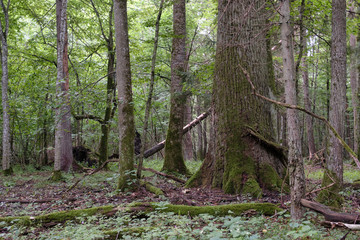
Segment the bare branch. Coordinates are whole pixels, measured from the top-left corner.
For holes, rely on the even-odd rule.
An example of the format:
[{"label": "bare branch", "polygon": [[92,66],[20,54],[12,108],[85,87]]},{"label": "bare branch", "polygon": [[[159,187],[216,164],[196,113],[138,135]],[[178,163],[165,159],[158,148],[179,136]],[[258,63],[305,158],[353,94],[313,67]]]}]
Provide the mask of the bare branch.
[{"label": "bare branch", "polygon": [[330,123],[327,119],[321,116],[317,115],[312,112],[311,112],[300,106],[288,104],[271,99],[262,95],[257,92],[255,87],[251,80],[249,73],[240,65],[239,66],[240,68],[243,72],[247,80],[251,86],[253,90],[253,95],[254,95],[264,100],[286,108],[299,110],[307,114],[324,122],[325,124],[331,131],[334,135],[340,142],[341,144],[350,155],[356,164],[359,169],[360,169],[360,163],[356,154],[347,144],[344,140]]}]

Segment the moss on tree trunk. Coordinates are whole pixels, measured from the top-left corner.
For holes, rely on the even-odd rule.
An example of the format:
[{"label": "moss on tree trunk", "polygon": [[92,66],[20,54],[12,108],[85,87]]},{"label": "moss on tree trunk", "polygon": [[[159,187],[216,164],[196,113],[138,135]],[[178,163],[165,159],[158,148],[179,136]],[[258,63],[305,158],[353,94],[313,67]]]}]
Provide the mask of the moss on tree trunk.
[{"label": "moss on tree trunk", "polygon": [[198,173],[188,181],[187,186],[205,185],[223,189],[227,193],[233,193],[250,194],[256,197],[261,196],[263,188],[280,190],[282,182],[281,178],[286,169],[286,154],[283,148],[273,141],[274,130],[271,118],[270,105],[252,94],[252,88],[248,82],[245,73],[249,75],[257,91],[266,96],[272,95],[271,90],[274,86],[274,77],[273,70],[268,66],[271,62],[269,57],[267,31],[268,18],[271,14],[266,7],[266,0],[260,0],[252,6],[257,10],[250,13],[246,10],[251,1],[231,1],[219,0],[218,11],[223,13],[218,22],[218,36],[215,65],[215,74],[213,88],[213,120],[214,131],[211,145],[213,149],[207,157]]},{"label": "moss on tree trunk", "polygon": [[324,188],[318,195],[316,199],[319,202],[328,206],[334,207],[336,209],[341,209],[342,203],[344,202],[344,198],[338,193],[341,191],[341,185],[339,180],[337,177],[336,173],[332,172],[331,171],[326,169],[324,173],[323,179],[322,182],[322,187]]}]

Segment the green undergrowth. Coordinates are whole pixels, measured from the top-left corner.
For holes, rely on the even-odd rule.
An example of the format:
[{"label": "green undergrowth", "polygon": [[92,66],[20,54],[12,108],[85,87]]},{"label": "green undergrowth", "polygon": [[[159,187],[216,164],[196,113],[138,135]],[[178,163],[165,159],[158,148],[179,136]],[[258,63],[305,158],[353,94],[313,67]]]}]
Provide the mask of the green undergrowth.
[{"label": "green undergrowth", "polygon": [[[343,175],[344,179],[344,183],[353,183],[360,179],[360,170],[357,168],[350,165],[345,164],[344,167],[344,171]],[[319,168],[315,170],[311,170],[307,169],[306,172],[306,177],[312,180],[322,180],[323,178],[324,170],[323,168]]]},{"label": "green undergrowth", "polygon": [[[344,236],[347,231],[335,229],[332,230],[326,229],[314,223],[313,220],[318,220],[319,216],[314,213],[307,213],[305,219],[299,223],[290,222],[290,215],[286,212],[281,212],[274,216],[267,217],[260,215],[255,215],[236,217],[228,216],[217,217],[207,214],[202,214],[198,216],[179,215],[171,212],[160,212],[161,208],[166,206],[167,202],[162,205],[159,203],[159,211],[133,214],[120,212],[113,217],[108,218],[101,216],[79,217],[72,221],[68,221],[63,224],[59,224],[47,230],[35,227],[18,227],[15,225],[6,229],[9,233],[0,233],[0,239],[17,239],[21,240],[28,239],[70,239],[74,240],[91,239],[215,239],[265,239],[269,240],[290,239],[322,239],[326,240],[335,239],[339,239]],[[350,232],[346,239],[351,240],[359,239],[355,232]]]}]

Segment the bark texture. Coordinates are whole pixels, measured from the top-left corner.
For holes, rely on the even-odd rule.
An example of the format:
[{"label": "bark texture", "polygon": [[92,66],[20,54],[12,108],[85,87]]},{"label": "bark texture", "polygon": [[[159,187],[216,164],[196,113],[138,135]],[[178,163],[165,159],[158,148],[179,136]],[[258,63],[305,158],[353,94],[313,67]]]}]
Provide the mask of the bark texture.
[{"label": "bark texture", "polygon": [[134,114],[132,98],[132,91],[131,72],[130,61],[129,44],[128,31],[127,8],[127,0],[114,0],[114,17],[116,41],[116,55],[117,59],[116,70],[116,77],[118,93],[118,109],[119,115],[118,119],[119,129],[119,172],[120,174],[118,184],[118,189],[124,191],[127,189],[132,188],[131,181],[136,176],[132,172],[134,169],[134,141],[135,135],[134,118]]},{"label": "bark texture", "polygon": [[55,152],[54,171],[70,171],[73,162],[71,128],[71,109],[69,95],[69,83],[68,60],[68,48],[67,25],[67,0],[57,0],[56,3],[57,27],[57,77],[56,86],[57,104],[55,120],[56,120],[55,141]]},{"label": "bark texture", "polygon": [[173,32],[174,36],[172,42],[171,74],[171,103],[169,124],[166,138],[165,151],[165,158],[163,166],[163,170],[173,172],[177,172],[185,175],[188,172],[184,162],[182,140],[182,133],[184,117],[184,107],[186,103],[186,97],[183,91],[183,83],[185,82],[186,56],[186,9],[185,0],[174,0],[173,5]]},{"label": "bark texture", "polygon": [[[286,109],[287,117],[287,126],[288,158],[289,164],[288,168],[290,179],[291,203],[291,215],[292,219],[297,220],[302,218],[304,211],[300,203],[301,198],[303,198],[305,194],[305,177],[301,149],[301,137],[299,131],[299,125],[298,114],[295,109]],[[283,57],[283,75],[285,82],[285,103],[293,105],[297,105],[296,83],[295,76],[295,72],[293,42],[293,30],[290,19],[290,0],[283,0],[280,12],[281,28],[282,51]]]},{"label": "bark texture", "polygon": [[[332,0],[332,33],[331,56],[331,80],[330,103],[329,119],[330,123],[340,135],[342,138],[344,135],[345,113],[346,107],[346,38],[346,0]],[[335,173],[339,181],[340,185],[342,185],[343,179],[343,147],[337,138],[331,133],[329,144],[329,149],[327,159],[327,169],[330,171]]]},{"label": "bark texture", "polygon": [[204,185],[223,189],[226,193],[237,193],[250,194],[254,196],[261,196],[262,192],[261,187],[280,190],[281,182],[279,175],[283,174],[285,170],[285,164],[283,156],[273,142],[271,137],[273,132],[269,104],[253,95],[251,85],[247,82],[246,74],[249,74],[256,88],[261,94],[269,96],[271,87],[273,86],[272,67],[268,60],[268,53],[266,46],[269,13],[267,7],[267,1],[263,0],[250,1],[246,0],[237,0],[231,1],[219,0],[218,7],[218,29],[215,68],[215,75],[213,87],[213,110],[212,114],[213,130],[209,138],[215,140],[210,142],[208,154],[200,169],[188,182],[188,186]]},{"label": "bark texture", "polygon": [[9,17],[8,12],[10,4],[10,0],[7,1],[7,6],[5,6],[3,0],[1,2],[2,13],[4,14],[4,22],[2,19],[0,22],[1,49],[2,78],[2,105],[3,117],[2,122],[3,120],[2,139],[2,169],[5,175],[12,174],[11,161],[11,152],[10,129],[9,103],[8,98],[8,83],[9,79],[8,74],[8,47],[7,40],[9,29]]}]

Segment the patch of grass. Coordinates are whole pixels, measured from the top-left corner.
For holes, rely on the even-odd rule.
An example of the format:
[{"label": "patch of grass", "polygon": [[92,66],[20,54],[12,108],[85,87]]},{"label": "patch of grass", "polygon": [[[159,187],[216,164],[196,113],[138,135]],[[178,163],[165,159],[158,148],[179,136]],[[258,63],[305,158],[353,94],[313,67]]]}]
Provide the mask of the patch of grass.
[{"label": "patch of grass", "polygon": [[202,161],[197,161],[199,160],[194,161],[195,160],[191,161],[186,161],[186,165],[188,170],[193,174],[195,174],[200,167],[202,163]]},{"label": "patch of grass", "polygon": [[312,170],[307,169],[305,173],[305,175],[308,179],[315,180],[322,180],[323,178],[324,173],[324,169],[320,169]]}]

